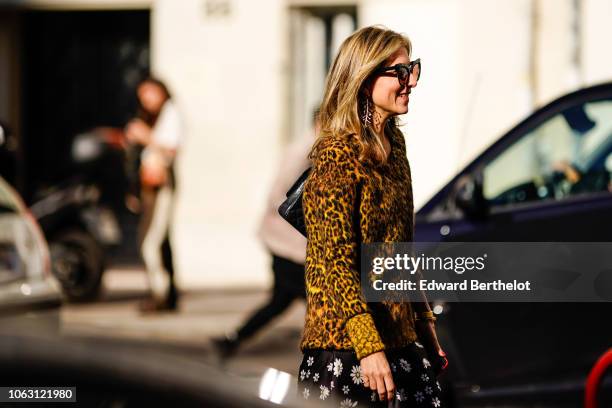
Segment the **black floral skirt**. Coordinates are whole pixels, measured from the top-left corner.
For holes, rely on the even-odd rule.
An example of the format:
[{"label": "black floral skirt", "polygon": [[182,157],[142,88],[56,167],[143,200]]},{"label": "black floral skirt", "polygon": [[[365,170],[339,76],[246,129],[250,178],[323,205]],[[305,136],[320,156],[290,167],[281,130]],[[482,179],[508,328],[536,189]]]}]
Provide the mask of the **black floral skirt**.
[{"label": "black floral skirt", "polygon": [[298,374],[298,391],[302,398],[309,400],[315,399],[320,402],[328,402],[330,406],[345,408],[366,407],[391,407],[395,408],[414,407],[429,407],[438,408],[442,407],[441,387],[435,376],[434,372],[421,343],[415,342],[403,348],[385,351],[391,369],[396,390],[395,398],[390,401],[380,401],[377,393],[364,386],[362,381],[360,364],[354,351],[324,350],[305,350]]}]

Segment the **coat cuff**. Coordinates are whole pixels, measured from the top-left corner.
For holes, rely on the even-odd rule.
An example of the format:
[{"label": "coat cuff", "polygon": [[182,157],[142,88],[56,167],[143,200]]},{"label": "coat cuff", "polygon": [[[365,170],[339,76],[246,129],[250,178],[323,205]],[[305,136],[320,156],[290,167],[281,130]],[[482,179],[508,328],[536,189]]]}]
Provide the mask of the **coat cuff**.
[{"label": "coat cuff", "polygon": [[346,325],[351,342],[359,360],[373,353],[383,350],[385,347],[380,337],[371,314],[369,313],[363,313],[353,317],[347,321]]}]

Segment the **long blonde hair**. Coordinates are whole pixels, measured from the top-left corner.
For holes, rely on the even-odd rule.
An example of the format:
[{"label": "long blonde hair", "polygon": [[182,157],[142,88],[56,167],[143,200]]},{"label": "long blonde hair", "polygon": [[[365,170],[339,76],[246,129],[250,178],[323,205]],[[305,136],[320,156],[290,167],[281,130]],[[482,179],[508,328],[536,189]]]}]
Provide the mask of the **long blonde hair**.
[{"label": "long blonde hair", "polygon": [[[382,143],[374,132],[372,125],[366,126],[360,121],[360,113],[359,104],[360,98],[366,97],[363,92],[369,81],[373,72],[380,67],[396,52],[403,46],[411,56],[411,41],[405,36],[380,26],[369,26],[356,31],[343,42],[327,76],[323,99],[319,109],[318,119],[320,126],[320,132],[308,157],[315,161],[321,148],[330,139],[341,137],[356,138],[361,149],[359,161],[370,161],[375,164],[381,164],[385,162],[385,152]],[[396,117],[392,117],[387,121],[385,132],[400,132],[397,126]]]}]

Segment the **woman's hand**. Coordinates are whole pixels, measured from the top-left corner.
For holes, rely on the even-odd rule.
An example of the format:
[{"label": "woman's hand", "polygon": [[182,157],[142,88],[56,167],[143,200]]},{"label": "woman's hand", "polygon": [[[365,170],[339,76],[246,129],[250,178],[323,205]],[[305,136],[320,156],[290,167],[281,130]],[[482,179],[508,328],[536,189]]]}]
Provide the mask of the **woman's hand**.
[{"label": "woman's hand", "polygon": [[140,119],[132,119],[126,127],[125,132],[127,139],[131,142],[145,146],[151,143],[151,129],[145,122]]},{"label": "woman's hand", "polygon": [[437,376],[438,376],[447,369],[448,365],[448,361],[446,357],[446,354],[441,347],[438,340],[437,336],[434,322],[430,320],[421,320],[416,323],[422,326],[420,332],[428,338],[428,344],[432,344],[435,349],[427,351],[431,353],[435,353],[436,359],[432,362],[434,365],[434,370]]},{"label": "woman's hand", "polygon": [[378,351],[365,357],[360,360],[362,378],[364,383],[364,386],[378,392],[379,397],[381,401],[393,399],[395,392],[395,386],[388,361],[384,352],[382,351]]}]

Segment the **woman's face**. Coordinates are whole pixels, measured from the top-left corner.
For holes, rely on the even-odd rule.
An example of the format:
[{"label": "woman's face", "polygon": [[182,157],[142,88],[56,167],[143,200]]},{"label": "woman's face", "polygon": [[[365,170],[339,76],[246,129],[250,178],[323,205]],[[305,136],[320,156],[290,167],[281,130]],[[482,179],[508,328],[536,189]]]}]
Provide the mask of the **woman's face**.
[{"label": "woman's face", "polygon": [[[381,75],[376,76],[370,88],[372,99],[377,111],[385,117],[408,113],[409,94],[412,88],[416,86],[416,78],[410,75],[408,81],[401,85],[394,71],[389,71]],[[407,50],[403,46],[387,60],[385,66],[387,67],[399,64],[407,64],[410,62]]]},{"label": "woman's face", "polygon": [[140,102],[145,110],[153,114],[157,114],[160,112],[163,105],[165,101],[165,95],[163,91],[160,87],[153,83],[145,82],[139,86],[137,92]]}]

